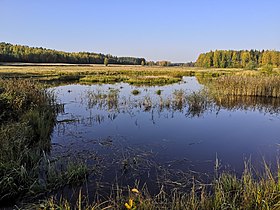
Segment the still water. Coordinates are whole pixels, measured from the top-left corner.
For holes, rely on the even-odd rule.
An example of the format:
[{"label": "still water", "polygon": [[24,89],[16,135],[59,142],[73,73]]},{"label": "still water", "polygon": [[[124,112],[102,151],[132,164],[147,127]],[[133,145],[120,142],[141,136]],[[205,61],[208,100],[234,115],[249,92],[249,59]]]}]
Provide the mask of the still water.
[{"label": "still water", "polygon": [[[185,77],[181,83],[171,85],[148,87],[137,87],[123,83],[115,84],[105,84],[83,85],[77,84],[61,86],[54,88],[59,103],[64,104],[64,111],[57,116],[58,122],[52,134],[52,156],[75,159],[85,163],[94,170],[89,182],[109,183],[117,182],[121,185],[132,185],[136,181],[152,185],[160,182],[167,183],[171,186],[176,185],[182,186],[194,176],[198,179],[206,181],[211,179],[217,158],[219,162],[219,170],[226,170],[241,174],[244,167],[244,161],[250,160],[255,167],[262,167],[263,158],[272,165],[276,163],[280,141],[280,120],[278,112],[278,101],[259,101],[248,99],[239,99],[230,105],[218,105],[214,102],[198,112],[192,113],[188,103],[180,98],[198,91],[204,87],[197,82],[196,77]],[[133,96],[132,91],[138,89],[140,93]]]}]

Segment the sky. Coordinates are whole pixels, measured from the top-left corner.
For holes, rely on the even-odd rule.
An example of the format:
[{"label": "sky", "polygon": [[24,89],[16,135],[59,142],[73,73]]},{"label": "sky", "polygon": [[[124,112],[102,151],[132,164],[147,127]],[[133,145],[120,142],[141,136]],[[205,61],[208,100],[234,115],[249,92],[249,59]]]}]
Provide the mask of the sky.
[{"label": "sky", "polygon": [[280,50],[280,0],[140,0],[75,0],[0,0],[0,42],[6,42],[37,47],[42,47],[72,52],[84,51],[95,52],[120,56],[128,56],[143,57],[149,60],[167,60],[173,62],[184,62],[195,61],[200,53],[218,49],[265,49]]}]

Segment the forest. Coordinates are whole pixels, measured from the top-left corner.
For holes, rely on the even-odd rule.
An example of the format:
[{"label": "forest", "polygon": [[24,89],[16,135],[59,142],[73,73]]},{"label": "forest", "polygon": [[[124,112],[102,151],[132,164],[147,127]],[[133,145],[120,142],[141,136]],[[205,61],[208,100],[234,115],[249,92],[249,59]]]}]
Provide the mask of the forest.
[{"label": "forest", "polygon": [[99,53],[83,52],[66,52],[49,49],[44,48],[40,47],[31,47],[20,45],[15,45],[8,43],[2,42],[0,45],[0,62],[15,62],[38,63],[61,63],[84,64],[103,64],[106,57],[108,59],[108,63],[111,64],[136,65],[140,65],[146,62],[144,58],[126,57],[119,57],[113,56],[109,54],[107,55]]},{"label": "forest", "polygon": [[205,53],[200,54],[196,62],[196,67],[203,67],[208,68],[212,67],[217,68],[241,68],[254,69],[258,67],[266,65],[270,65],[274,67],[280,67],[280,52],[273,50],[264,50],[260,51],[256,50],[241,50],[237,51],[231,50],[215,50],[217,51],[212,51]]}]

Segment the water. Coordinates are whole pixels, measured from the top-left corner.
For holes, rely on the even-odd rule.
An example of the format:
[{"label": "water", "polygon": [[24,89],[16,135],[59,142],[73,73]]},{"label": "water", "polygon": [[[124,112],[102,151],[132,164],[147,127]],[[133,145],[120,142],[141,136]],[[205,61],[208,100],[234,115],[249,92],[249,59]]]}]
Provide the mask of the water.
[{"label": "water", "polygon": [[[53,157],[71,158],[85,162],[96,171],[90,176],[89,185],[96,187],[97,182],[109,185],[113,182],[118,182],[121,186],[133,185],[136,179],[141,183],[147,183],[154,189],[160,183],[164,183],[172,187],[180,185],[186,187],[193,176],[204,181],[210,180],[213,173],[216,159],[220,161],[220,170],[233,171],[240,175],[244,167],[244,161],[250,159],[254,166],[261,167],[263,159],[272,164],[276,163],[280,141],[280,119],[278,113],[278,101],[266,102],[261,98],[261,103],[254,101],[250,103],[238,100],[231,104],[212,105],[198,113],[189,113],[189,108],[187,102],[175,103],[174,98],[182,93],[188,95],[203,88],[197,81],[195,77],[185,77],[181,83],[157,87],[137,87],[122,83],[118,84],[90,85],[67,85],[54,88],[60,103],[64,104],[64,112],[59,114],[57,118],[58,122],[52,135],[53,148],[51,153]],[[134,96],[131,92],[135,89],[140,90],[140,94]],[[162,89],[161,96],[155,92]],[[177,95],[173,93],[177,89]]]}]

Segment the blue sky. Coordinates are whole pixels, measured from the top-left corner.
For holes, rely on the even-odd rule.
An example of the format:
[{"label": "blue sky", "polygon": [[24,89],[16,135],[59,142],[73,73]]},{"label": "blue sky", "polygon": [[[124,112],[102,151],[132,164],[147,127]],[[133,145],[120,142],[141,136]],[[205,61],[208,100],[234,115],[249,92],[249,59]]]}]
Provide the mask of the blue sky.
[{"label": "blue sky", "polygon": [[150,60],[169,60],[173,62],[195,61],[199,53],[217,49],[271,49],[280,50],[280,0],[274,0],[142,0],[98,0],[75,0],[0,0],[0,41],[33,46],[38,46],[67,51],[83,51],[98,52],[120,56],[131,56],[144,57]]}]

